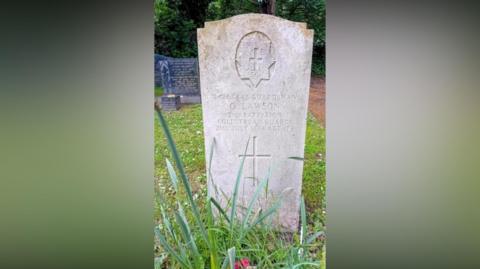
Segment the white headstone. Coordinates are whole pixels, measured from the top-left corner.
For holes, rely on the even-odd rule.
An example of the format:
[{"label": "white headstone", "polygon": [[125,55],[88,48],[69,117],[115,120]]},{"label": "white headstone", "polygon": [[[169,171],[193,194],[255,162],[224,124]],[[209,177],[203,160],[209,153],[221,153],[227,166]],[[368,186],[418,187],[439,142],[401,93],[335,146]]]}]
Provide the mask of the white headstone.
[{"label": "white headstone", "polygon": [[[273,224],[278,228],[296,230],[298,226],[303,164],[298,158],[303,159],[309,87],[310,83],[313,31],[307,29],[305,23],[294,22],[269,15],[245,14],[218,21],[206,22],[204,28],[198,30],[199,65],[207,165],[211,170],[208,174],[208,193],[225,204],[227,196],[231,198],[241,160],[245,155],[245,162],[238,200],[240,207],[246,207],[258,184],[267,174],[271,166],[271,174],[267,193],[262,193],[262,200],[254,206],[264,208],[280,197],[284,200],[279,212],[273,219]],[[209,152],[214,139],[215,143],[212,163],[209,164]],[[240,218],[244,211],[239,210]],[[246,155],[245,148],[249,140]]]}]

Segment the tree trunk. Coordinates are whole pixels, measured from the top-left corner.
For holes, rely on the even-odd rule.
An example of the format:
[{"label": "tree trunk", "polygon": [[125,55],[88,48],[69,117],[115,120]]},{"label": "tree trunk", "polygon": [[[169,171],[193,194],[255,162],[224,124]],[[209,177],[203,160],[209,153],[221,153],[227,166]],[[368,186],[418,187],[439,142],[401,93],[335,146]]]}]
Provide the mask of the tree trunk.
[{"label": "tree trunk", "polygon": [[275,0],[270,0],[268,1],[269,5],[269,13],[267,14],[275,15]]},{"label": "tree trunk", "polygon": [[267,14],[275,15],[275,0],[264,0],[266,1],[262,1],[261,8],[262,13]]}]

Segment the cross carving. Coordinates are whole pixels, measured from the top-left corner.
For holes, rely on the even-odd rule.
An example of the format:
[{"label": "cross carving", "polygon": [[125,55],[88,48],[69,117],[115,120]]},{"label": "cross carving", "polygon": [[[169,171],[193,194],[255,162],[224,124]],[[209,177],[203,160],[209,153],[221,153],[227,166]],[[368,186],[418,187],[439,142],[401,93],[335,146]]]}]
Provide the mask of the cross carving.
[{"label": "cross carving", "polygon": [[253,136],[252,146],[253,150],[253,153],[251,154],[239,155],[240,158],[244,158],[243,157],[247,158],[251,158],[252,162],[252,176],[250,177],[245,177],[254,180],[254,183],[257,179],[257,166],[256,162],[257,158],[271,158],[271,155],[269,154],[259,154],[255,151],[257,151],[256,146],[256,141],[257,137],[255,136]]},{"label": "cross carving", "polygon": [[257,71],[258,69],[258,63],[264,59],[259,56],[257,56],[257,54],[258,48],[254,47],[256,48],[253,48],[253,56],[249,58],[249,61],[252,66],[253,64],[253,68],[252,71]]},{"label": "cross carving", "polygon": [[270,80],[270,76],[274,69],[275,59],[275,51],[272,42],[268,36],[263,33],[256,31],[247,34],[240,39],[236,49],[235,62],[236,70],[241,80],[244,80],[250,88],[256,88],[262,80]]}]

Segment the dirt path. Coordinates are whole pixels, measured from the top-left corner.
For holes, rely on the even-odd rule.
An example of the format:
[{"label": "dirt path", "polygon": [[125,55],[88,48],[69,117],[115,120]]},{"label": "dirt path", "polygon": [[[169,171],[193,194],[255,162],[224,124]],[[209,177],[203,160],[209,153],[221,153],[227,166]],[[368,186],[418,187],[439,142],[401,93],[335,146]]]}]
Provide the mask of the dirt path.
[{"label": "dirt path", "polygon": [[321,77],[316,76],[312,76],[311,79],[310,91],[309,100],[309,111],[320,121],[323,126],[325,126],[325,79]]}]

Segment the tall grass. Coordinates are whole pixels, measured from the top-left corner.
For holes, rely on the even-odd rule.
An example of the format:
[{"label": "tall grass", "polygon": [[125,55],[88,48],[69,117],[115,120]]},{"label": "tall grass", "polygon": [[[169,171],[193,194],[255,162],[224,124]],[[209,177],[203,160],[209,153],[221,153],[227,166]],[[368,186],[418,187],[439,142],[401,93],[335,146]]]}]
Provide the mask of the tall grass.
[{"label": "tall grass", "polygon": [[[284,232],[276,231],[266,224],[268,219],[277,212],[281,202],[281,197],[273,202],[271,206],[260,212],[253,213],[254,205],[262,191],[267,189],[270,173],[260,182],[249,202],[242,220],[237,218],[238,212],[237,198],[243,170],[244,157],[241,161],[236,178],[232,197],[227,202],[228,208],[223,208],[215,198],[208,196],[201,207],[194,198],[189,180],[171,134],[162,113],[157,109],[160,124],[164,133],[173,157],[173,164],[167,159],[166,164],[171,184],[175,193],[175,203],[169,203],[162,193],[157,192],[156,201],[161,213],[161,223],[155,227],[155,237],[162,249],[162,255],[155,260],[155,268],[201,268],[220,269],[233,268],[237,258],[248,258],[252,264],[260,268],[302,268],[319,267],[321,263],[309,255],[309,248],[319,246],[319,242],[314,242],[323,233],[319,231],[307,237],[307,225],[305,205],[302,196],[301,209],[301,227],[299,236],[285,236]],[[212,160],[215,141],[211,141],[210,160]],[[245,151],[249,148],[247,143]]]}]

